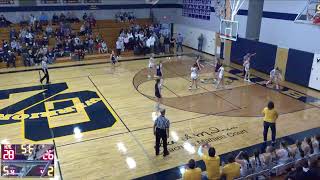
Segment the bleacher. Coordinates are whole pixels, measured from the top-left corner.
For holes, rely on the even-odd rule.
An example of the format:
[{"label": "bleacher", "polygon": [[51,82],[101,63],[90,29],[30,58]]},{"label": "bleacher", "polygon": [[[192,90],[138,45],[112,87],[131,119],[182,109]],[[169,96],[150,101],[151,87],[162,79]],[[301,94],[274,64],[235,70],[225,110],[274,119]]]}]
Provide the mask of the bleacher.
[{"label": "bleacher", "polygon": [[[97,20],[96,22],[96,26],[92,28],[93,34],[94,38],[95,37],[100,34],[101,36],[106,42],[109,50],[111,49],[115,49],[115,44],[119,35],[120,30],[124,28],[129,28],[132,23],[137,24],[141,26],[150,25],[152,20],[148,19],[137,19],[133,22],[116,22],[113,20]],[[11,27],[4,28],[0,28],[0,45],[2,48],[2,40],[7,40],[5,41],[9,42],[9,36],[10,28],[14,28],[18,33],[20,29],[20,24],[12,24]],[[108,58],[110,54],[95,54],[91,55],[85,56],[85,60],[89,60],[101,58]],[[71,25],[72,29],[76,32],[80,32],[80,28],[83,23],[82,21],[78,23],[74,23]],[[70,57],[62,57],[56,59],[55,63],[67,62],[72,61]],[[21,56],[16,56],[17,58],[16,63],[16,67],[20,67],[24,65],[23,64]],[[55,39],[56,38],[52,37],[49,40],[49,48],[53,47],[55,43]],[[133,56],[133,51],[126,51],[122,53],[122,56]],[[6,64],[4,63],[0,63],[0,68],[6,68]],[[56,29],[57,25],[52,25],[53,29]]]}]

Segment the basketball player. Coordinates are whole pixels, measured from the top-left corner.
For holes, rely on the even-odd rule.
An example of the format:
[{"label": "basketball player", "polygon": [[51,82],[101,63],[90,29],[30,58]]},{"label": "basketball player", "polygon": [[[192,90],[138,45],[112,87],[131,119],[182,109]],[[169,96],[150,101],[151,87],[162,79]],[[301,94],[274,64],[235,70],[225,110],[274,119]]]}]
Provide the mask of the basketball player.
[{"label": "basketball player", "polygon": [[202,70],[200,69],[204,68],[204,64],[203,66],[200,62],[201,58],[201,56],[197,56],[196,60],[196,64],[197,64],[199,70]]},{"label": "basketball player", "polygon": [[245,67],[245,63],[248,62],[249,64],[250,67],[250,63],[251,57],[252,57],[256,55],[256,53],[250,54],[251,53],[247,53],[243,58],[243,76],[245,76],[246,72]]},{"label": "basketball player", "polygon": [[44,74],[44,75],[40,80],[41,85],[43,81],[45,78],[46,80],[46,84],[47,84],[51,83],[49,81],[49,75],[47,63],[45,59],[43,59],[41,64],[42,66],[42,68],[41,69]]},{"label": "basketball player", "polygon": [[222,63],[220,67],[218,70],[218,78],[216,88],[218,89],[221,83],[223,89],[224,85],[224,66],[223,68]]},{"label": "basketball player", "polygon": [[149,79],[154,76],[154,73],[155,61],[153,52],[150,56],[149,60],[148,69],[148,79]]},{"label": "basketball player", "polygon": [[270,74],[270,78],[268,82],[267,81],[266,86],[270,84],[271,83],[273,83],[276,87],[277,90],[281,89],[280,88],[279,83],[282,78],[281,73],[278,67],[277,67],[271,71]]},{"label": "basketball player", "polygon": [[244,81],[251,82],[250,79],[250,60],[246,59],[248,60],[245,60],[243,64],[245,73],[244,77]]},{"label": "basketball player", "polygon": [[156,75],[158,79],[159,77],[160,81],[161,87],[163,83],[163,79],[162,75],[163,77],[162,68],[162,62],[161,59],[156,67]]},{"label": "basketball player", "polygon": [[199,74],[199,67],[197,63],[195,63],[191,68],[191,86],[190,84],[189,89],[190,91],[195,83],[196,90],[197,88],[198,90],[198,81],[197,83],[199,75],[198,72]]},{"label": "basketball player", "polygon": [[112,64],[112,68],[113,66],[114,68],[117,61],[117,58],[113,49],[110,55],[110,59]]},{"label": "basketball player", "polygon": [[160,82],[160,79],[156,79],[155,88],[155,95],[157,102],[156,107],[156,111],[159,111],[160,109],[160,105],[162,101],[162,99],[161,90],[162,86]]},{"label": "basketball player", "polygon": [[216,61],[215,65],[214,66],[215,70],[214,77],[215,75],[214,80],[215,81],[219,80],[218,79],[219,74],[219,70],[222,65],[221,60],[218,58]]}]

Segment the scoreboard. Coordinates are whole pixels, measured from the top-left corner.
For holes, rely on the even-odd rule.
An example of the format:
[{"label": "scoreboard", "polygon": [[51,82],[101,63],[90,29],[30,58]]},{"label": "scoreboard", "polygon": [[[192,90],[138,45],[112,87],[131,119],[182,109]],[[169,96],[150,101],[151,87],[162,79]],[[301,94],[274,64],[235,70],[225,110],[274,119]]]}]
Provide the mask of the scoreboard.
[{"label": "scoreboard", "polygon": [[54,166],[55,158],[54,149],[54,145],[50,144],[1,144],[1,177],[45,177],[49,178],[50,177],[54,177]]}]

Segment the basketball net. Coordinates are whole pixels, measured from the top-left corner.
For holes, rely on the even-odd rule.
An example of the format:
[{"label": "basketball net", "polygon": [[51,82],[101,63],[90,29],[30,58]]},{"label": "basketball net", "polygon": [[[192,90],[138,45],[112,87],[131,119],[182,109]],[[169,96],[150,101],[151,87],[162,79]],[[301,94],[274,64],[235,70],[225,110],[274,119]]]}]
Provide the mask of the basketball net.
[{"label": "basketball net", "polygon": [[229,0],[230,2],[230,7],[231,11],[230,20],[233,21],[234,21],[235,17],[237,14],[237,13],[245,1],[246,0]]}]

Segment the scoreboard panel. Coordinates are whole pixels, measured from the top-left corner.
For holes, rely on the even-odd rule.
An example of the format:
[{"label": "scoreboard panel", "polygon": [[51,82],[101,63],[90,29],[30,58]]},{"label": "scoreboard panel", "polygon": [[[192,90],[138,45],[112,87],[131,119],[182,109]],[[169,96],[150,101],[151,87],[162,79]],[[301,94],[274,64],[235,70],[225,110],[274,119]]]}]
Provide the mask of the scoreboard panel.
[{"label": "scoreboard panel", "polygon": [[54,166],[55,158],[54,149],[54,145],[50,144],[1,144],[1,174],[0,172],[1,177],[54,177]]}]

